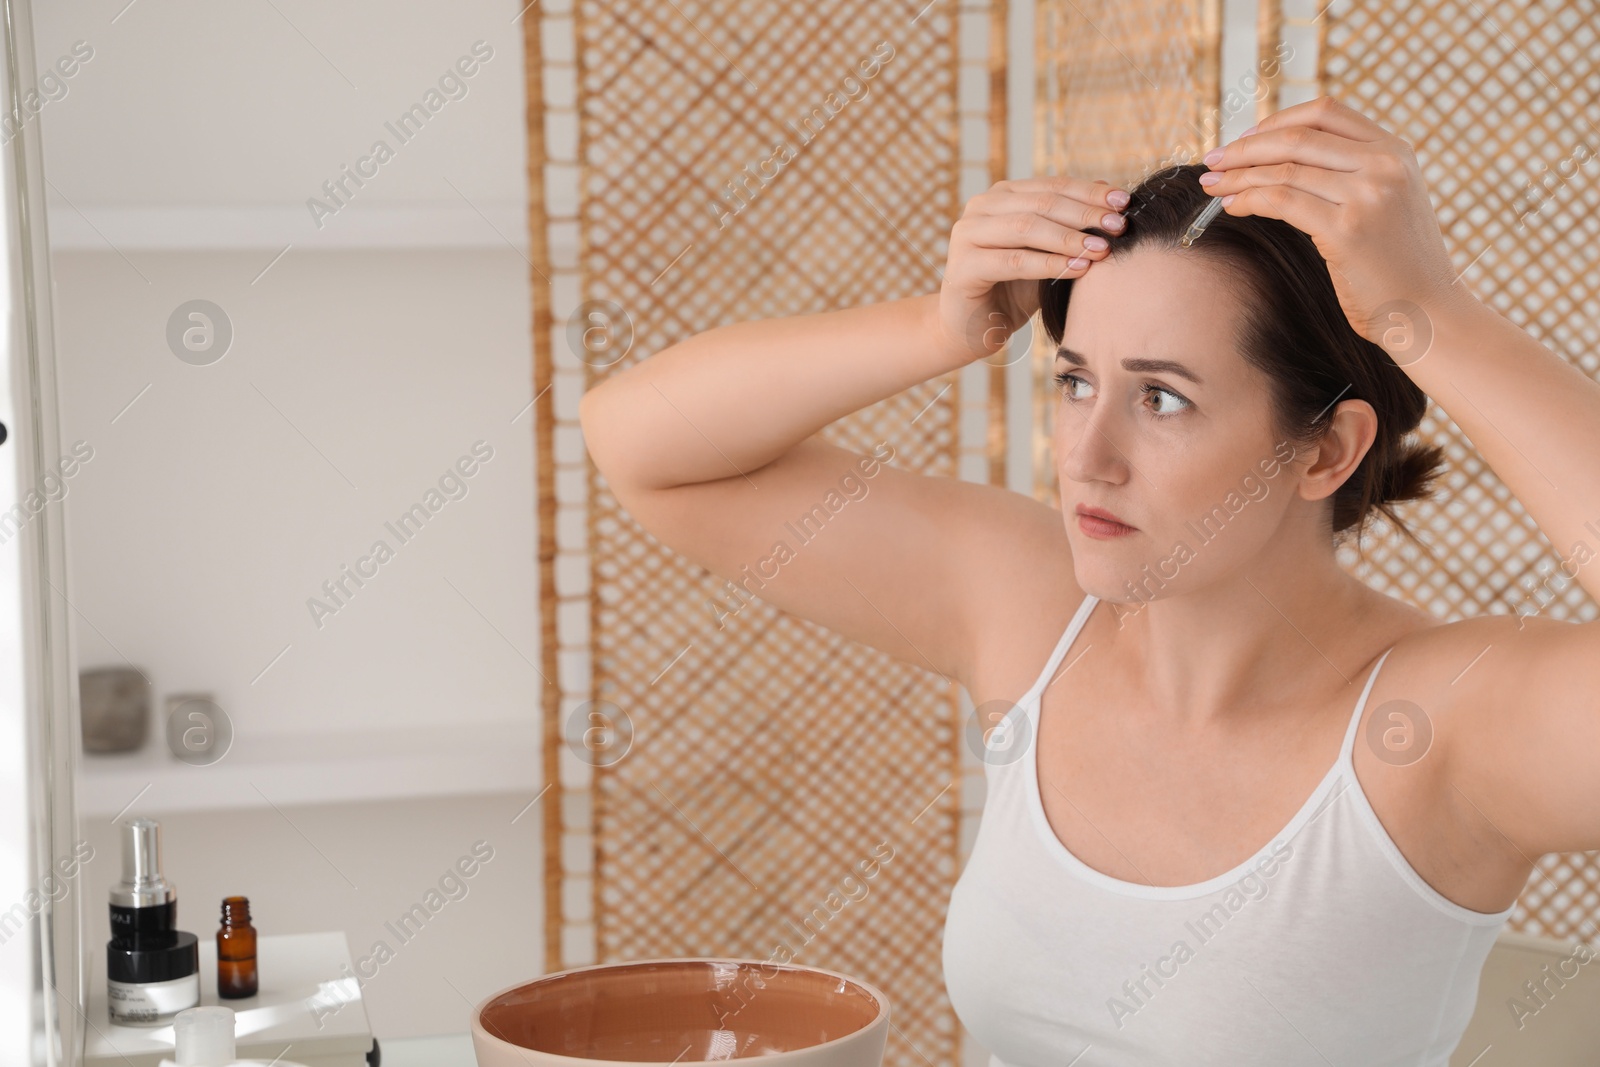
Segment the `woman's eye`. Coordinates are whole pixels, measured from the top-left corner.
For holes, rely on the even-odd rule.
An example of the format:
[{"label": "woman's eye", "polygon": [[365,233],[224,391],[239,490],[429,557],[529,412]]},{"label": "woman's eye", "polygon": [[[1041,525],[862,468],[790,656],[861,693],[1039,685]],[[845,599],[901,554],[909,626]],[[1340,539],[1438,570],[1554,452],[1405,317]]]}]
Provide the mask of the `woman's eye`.
[{"label": "woman's eye", "polygon": [[1147,384],[1141,387],[1142,391],[1147,395],[1152,394],[1168,398],[1175,402],[1169,410],[1153,409],[1157,415],[1165,416],[1177,414],[1186,408],[1190,402],[1178,394],[1164,388]]},{"label": "woman's eye", "polygon": [[1062,371],[1054,373],[1053,378],[1059,390],[1063,392],[1066,399],[1077,399],[1080,397],[1073,394],[1073,386],[1085,384],[1081,378],[1068,372]]},{"label": "woman's eye", "polygon": [[[1158,398],[1150,408],[1152,414],[1158,417],[1169,417],[1179,414],[1190,406],[1191,402],[1181,395],[1163,387],[1147,383],[1140,386],[1141,394],[1148,396],[1154,393]],[[1053,378],[1064,399],[1071,400],[1083,399],[1086,394],[1073,392],[1075,387],[1088,385],[1082,378],[1069,372],[1062,371],[1054,373]],[[1163,397],[1168,403],[1163,407]]]}]

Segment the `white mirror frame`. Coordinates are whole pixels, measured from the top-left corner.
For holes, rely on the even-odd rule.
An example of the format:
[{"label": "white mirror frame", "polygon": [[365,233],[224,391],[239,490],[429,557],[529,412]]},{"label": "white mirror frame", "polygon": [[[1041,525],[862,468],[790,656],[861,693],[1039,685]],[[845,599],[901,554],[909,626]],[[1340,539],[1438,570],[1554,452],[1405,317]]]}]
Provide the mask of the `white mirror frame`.
[{"label": "white mirror frame", "polygon": [[79,837],[75,798],[79,719],[62,507],[41,485],[44,473],[60,474],[59,417],[40,127],[30,0],[4,0],[0,13],[0,233],[4,246],[0,282],[0,417],[7,434],[0,446],[0,1063],[52,1067],[79,1067],[86,1028],[81,875],[72,859]]}]

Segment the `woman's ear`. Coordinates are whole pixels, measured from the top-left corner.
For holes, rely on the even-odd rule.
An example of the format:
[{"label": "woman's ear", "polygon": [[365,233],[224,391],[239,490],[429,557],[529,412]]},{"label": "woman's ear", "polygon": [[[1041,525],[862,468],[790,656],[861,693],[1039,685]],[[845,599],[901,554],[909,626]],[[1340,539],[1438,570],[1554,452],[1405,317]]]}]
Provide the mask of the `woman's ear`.
[{"label": "woman's ear", "polygon": [[1338,403],[1326,431],[1320,440],[1302,453],[1308,457],[1308,464],[1303,471],[1298,491],[1303,499],[1315,501],[1330,496],[1344,484],[1357,468],[1375,440],[1377,431],[1377,416],[1371,404],[1364,400],[1352,399]]}]

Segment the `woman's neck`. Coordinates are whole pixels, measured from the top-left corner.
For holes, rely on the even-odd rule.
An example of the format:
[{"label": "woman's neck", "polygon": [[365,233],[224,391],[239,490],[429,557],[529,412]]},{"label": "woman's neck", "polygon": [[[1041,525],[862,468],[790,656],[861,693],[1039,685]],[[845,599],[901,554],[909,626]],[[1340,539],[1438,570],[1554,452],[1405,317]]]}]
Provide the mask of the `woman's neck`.
[{"label": "woman's neck", "polygon": [[1332,692],[1360,679],[1371,641],[1362,641],[1363,620],[1370,619],[1376,593],[1335,565],[1330,555],[1327,567],[1296,569],[1279,576],[1256,569],[1197,591],[1159,598],[1137,606],[1112,602],[1119,619],[1112,643],[1129,672],[1138,677],[1151,714],[1168,719],[1176,730],[1197,730],[1315,694]]}]

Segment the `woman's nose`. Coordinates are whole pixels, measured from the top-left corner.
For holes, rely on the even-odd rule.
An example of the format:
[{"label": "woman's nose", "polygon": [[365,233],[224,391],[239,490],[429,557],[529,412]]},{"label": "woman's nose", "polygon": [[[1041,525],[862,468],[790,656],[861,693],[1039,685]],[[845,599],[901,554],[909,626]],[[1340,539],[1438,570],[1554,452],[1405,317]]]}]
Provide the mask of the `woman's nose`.
[{"label": "woman's nose", "polygon": [[1058,411],[1056,416],[1060,423],[1057,431],[1060,477],[1077,482],[1104,481],[1119,483],[1125,479],[1129,462],[1119,440],[1120,434],[1103,407],[1089,413],[1069,407]]}]

